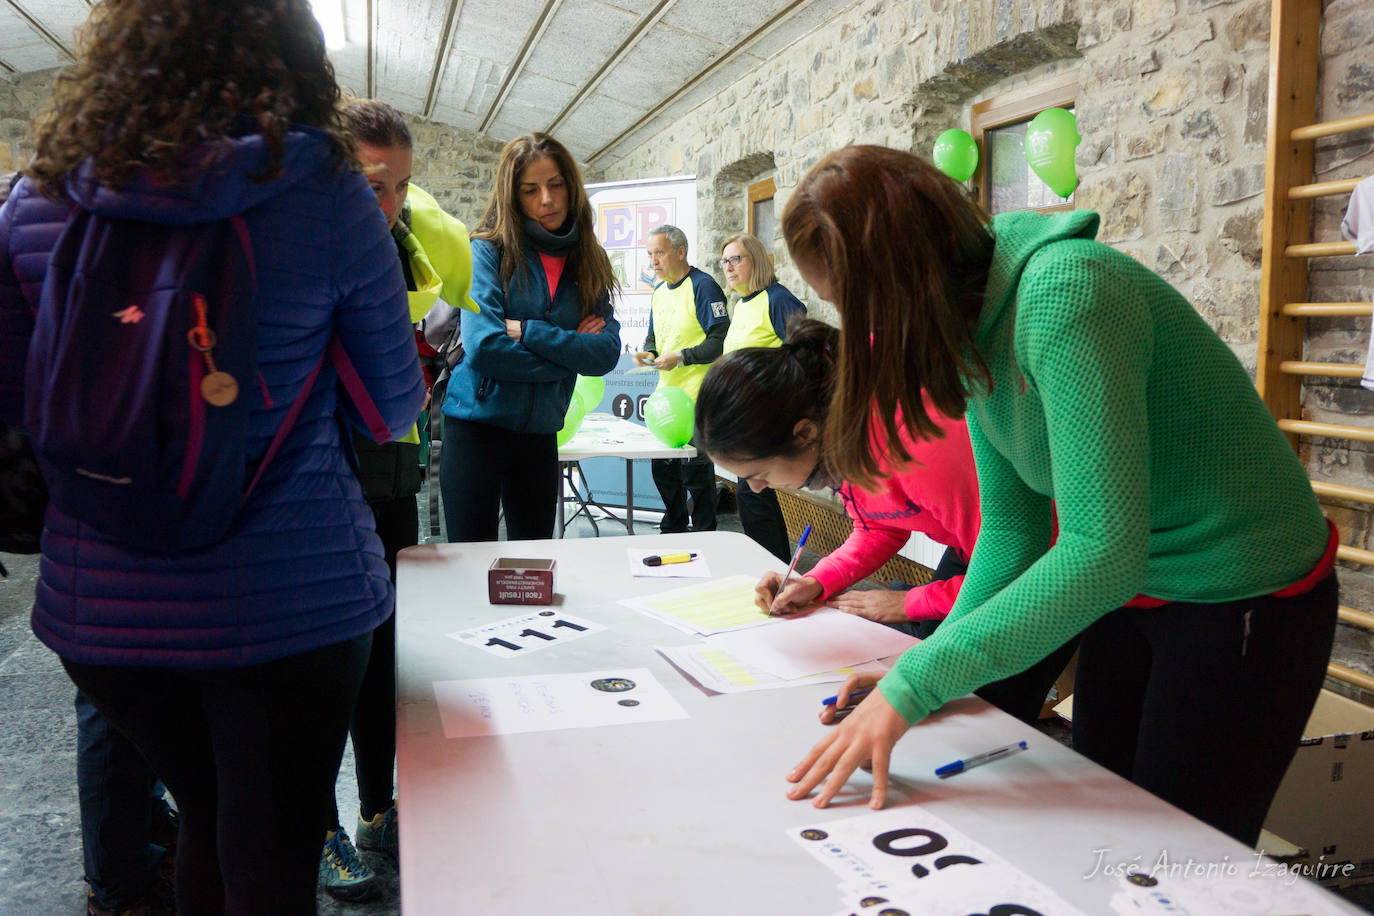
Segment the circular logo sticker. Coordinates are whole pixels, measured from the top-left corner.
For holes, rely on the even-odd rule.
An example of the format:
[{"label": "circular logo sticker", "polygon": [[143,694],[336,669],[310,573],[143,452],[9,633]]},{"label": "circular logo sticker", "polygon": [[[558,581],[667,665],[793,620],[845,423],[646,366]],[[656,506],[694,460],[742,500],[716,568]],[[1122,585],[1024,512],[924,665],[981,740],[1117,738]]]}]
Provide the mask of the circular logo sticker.
[{"label": "circular logo sticker", "polygon": [[639,700],[627,699],[618,700],[618,704],[625,707],[634,707],[640,705]]},{"label": "circular logo sticker", "polygon": [[607,678],[599,678],[590,682],[592,687],[597,690],[611,693],[624,692],[632,689],[636,686],[635,682],[627,678],[613,677]]},{"label": "circular logo sticker", "polygon": [[800,836],[805,839],[816,841],[823,840],[828,838],[828,833],[824,830],[813,828],[809,828],[801,831]]}]

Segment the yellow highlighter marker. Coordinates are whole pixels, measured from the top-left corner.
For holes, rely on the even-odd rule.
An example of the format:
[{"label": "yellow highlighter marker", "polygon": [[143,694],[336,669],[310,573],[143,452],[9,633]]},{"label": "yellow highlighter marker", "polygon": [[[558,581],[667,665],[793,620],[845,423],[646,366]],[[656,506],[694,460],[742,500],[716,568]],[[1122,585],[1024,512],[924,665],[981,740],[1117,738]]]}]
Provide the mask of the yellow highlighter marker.
[{"label": "yellow highlighter marker", "polygon": [[651,567],[665,565],[683,563],[689,562],[697,557],[697,553],[688,553],[684,552],[657,556],[648,556],[643,559],[644,564]]}]

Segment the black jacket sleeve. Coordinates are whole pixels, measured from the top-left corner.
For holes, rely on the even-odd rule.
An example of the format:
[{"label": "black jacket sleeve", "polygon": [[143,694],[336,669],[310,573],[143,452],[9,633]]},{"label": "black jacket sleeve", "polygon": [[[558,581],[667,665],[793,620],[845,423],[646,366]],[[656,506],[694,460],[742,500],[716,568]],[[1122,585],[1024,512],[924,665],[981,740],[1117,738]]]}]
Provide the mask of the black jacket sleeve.
[{"label": "black jacket sleeve", "polygon": [[706,339],[701,343],[693,347],[686,348],[682,351],[683,365],[709,364],[721,356],[726,335],[730,324],[728,320],[715,323],[706,331]]}]

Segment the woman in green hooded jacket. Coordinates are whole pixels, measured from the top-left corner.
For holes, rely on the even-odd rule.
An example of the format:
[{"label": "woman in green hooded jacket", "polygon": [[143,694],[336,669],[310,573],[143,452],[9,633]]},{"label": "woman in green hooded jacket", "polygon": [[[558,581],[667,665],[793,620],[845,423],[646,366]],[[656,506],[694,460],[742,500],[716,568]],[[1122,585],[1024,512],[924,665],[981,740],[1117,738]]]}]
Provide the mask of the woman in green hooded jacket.
[{"label": "woman in green hooded jacket", "polygon": [[[1178,292],[1138,262],[1096,241],[1097,214],[1013,212],[987,219],[962,188],[913,154],[877,147],[848,147],[818,162],[791,196],[781,222],[794,261],[805,280],[841,312],[844,329],[826,438],[837,475],[864,486],[878,473],[867,430],[869,404],[886,420],[886,441],[898,443],[897,417],[911,435],[940,435],[920,393],[945,416],[966,415],[978,474],[982,523],[968,576],[952,612],[934,635],[906,652],[870,695],[790,773],[795,799],[824,783],[815,804],[825,806],[861,762],[874,764],[873,807],[884,801],[889,751],[906,730],[949,700],[1027,667],[1082,631],[1074,707],[1074,745],[1080,752],[1247,844],[1253,844],[1323,682],[1336,619],[1335,532],[1324,520],[1303,469],[1233,353]],[[840,708],[863,679],[852,679],[840,695]],[[1060,536],[1051,544],[1055,512]]]}]

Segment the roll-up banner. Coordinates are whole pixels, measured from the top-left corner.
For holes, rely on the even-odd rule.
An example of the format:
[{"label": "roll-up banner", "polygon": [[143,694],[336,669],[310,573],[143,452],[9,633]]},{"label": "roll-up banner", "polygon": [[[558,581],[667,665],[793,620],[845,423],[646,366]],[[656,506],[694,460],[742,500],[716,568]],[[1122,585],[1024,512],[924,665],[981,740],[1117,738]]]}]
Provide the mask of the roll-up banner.
[{"label": "roll-up banner", "polygon": [[[648,329],[653,289],[660,282],[649,265],[646,249],[649,231],[665,224],[678,226],[687,236],[689,261],[696,265],[702,255],[697,246],[695,176],[597,183],[586,185],[596,221],[597,233],[621,284],[621,297],[614,305],[620,323],[622,352],[616,368],[605,377],[605,395],[596,410],[644,425],[644,405],[658,384],[658,372],[628,373],[634,367],[633,354],[642,349]],[[625,506],[625,474],[621,458],[594,458],[579,462],[597,502],[611,506]],[[661,511],[663,507],[647,461],[637,461],[634,467],[634,507]]]}]

